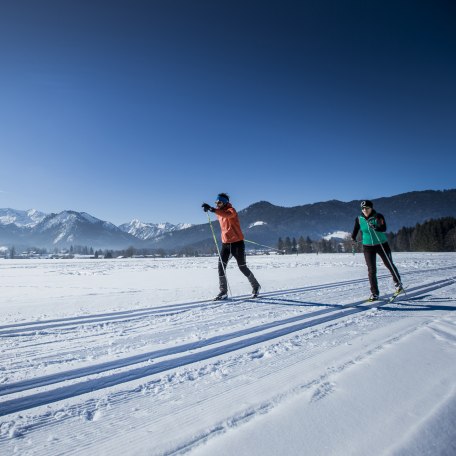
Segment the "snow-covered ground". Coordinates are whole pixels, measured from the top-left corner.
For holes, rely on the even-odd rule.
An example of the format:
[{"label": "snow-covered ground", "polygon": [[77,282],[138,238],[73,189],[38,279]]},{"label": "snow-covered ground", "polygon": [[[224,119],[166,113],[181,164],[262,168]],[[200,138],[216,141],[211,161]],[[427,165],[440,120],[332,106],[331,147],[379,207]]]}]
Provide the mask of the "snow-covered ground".
[{"label": "snow-covered ground", "polygon": [[[227,271],[234,300],[220,303],[207,300],[217,292],[217,258],[106,260],[0,260],[0,455],[165,455],[186,453],[197,455],[456,455],[456,254],[394,254],[408,295],[381,306],[363,303],[370,293],[363,255],[340,254],[248,257],[248,263],[263,286],[261,298],[248,300],[249,285],[232,261]],[[379,284],[385,297],[394,290],[386,268],[379,266]]]}]

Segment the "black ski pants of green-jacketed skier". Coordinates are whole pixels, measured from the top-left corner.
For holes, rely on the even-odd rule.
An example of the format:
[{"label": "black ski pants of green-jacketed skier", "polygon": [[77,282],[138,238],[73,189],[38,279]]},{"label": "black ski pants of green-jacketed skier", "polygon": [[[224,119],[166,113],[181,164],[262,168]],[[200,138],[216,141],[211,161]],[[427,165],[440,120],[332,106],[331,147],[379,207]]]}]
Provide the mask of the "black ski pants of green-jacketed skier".
[{"label": "black ski pants of green-jacketed skier", "polygon": [[376,255],[378,254],[386,267],[390,272],[397,287],[401,282],[399,273],[393,262],[392,257],[391,250],[388,243],[382,243],[384,244],[372,245],[363,245],[363,250],[365,259],[368,269],[368,274],[371,292],[372,294],[379,295],[377,276]]}]

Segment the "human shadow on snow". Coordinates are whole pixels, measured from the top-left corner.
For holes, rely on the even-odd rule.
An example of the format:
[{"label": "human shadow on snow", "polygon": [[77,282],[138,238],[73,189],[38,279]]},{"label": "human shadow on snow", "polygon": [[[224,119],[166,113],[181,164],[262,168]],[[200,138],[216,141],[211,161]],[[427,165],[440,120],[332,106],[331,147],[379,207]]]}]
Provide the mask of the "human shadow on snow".
[{"label": "human shadow on snow", "polygon": [[[456,311],[456,306],[448,306],[444,305],[434,304],[438,299],[443,302],[452,301],[455,299],[451,298],[439,298],[433,297],[429,294],[421,296],[410,298],[405,301],[398,301],[394,303],[395,307],[386,305],[379,307],[379,310],[387,310],[397,312],[406,312],[429,311],[436,311],[440,310],[447,311]],[[427,300],[425,298],[431,298]]]},{"label": "human shadow on snow", "polygon": [[286,306],[297,307],[318,307],[333,308],[337,309],[345,307],[345,305],[339,304],[330,304],[318,302],[312,302],[290,299],[281,299],[265,297],[260,297],[255,299],[254,302],[257,302],[272,305]]}]

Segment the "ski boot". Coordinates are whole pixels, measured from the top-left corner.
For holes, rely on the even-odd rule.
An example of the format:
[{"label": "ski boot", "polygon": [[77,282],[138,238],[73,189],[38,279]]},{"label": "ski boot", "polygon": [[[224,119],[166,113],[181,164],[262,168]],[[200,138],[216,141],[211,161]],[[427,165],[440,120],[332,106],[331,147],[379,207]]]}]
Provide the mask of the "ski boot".
[{"label": "ski boot", "polygon": [[261,287],[260,285],[254,276],[252,272],[248,277],[248,279],[252,287],[252,291],[251,298],[257,298],[259,294],[259,291]]},{"label": "ski boot", "polygon": [[221,291],[218,295],[213,298],[213,301],[217,301],[226,300],[228,297],[228,295],[226,291]]},{"label": "ski boot", "polygon": [[219,276],[219,287],[220,293],[212,300],[216,301],[225,300],[228,298],[228,287],[227,280],[225,275],[221,275],[223,276]]},{"label": "ski boot", "polygon": [[252,291],[251,299],[252,298],[257,298],[259,294],[259,292],[261,288],[261,287],[259,284],[258,286],[253,288]]},{"label": "ski boot", "polygon": [[397,298],[399,294],[404,293],[405,293],[405,291],[401,283],[395,285],[396,287],[395,291],[389,300],[390,304],[391,303]]},{"label": "ski boot", "polygon": [[367,302],[374,302],[379,300],[379,295],[372,293],[370,297],[368,298]]}]

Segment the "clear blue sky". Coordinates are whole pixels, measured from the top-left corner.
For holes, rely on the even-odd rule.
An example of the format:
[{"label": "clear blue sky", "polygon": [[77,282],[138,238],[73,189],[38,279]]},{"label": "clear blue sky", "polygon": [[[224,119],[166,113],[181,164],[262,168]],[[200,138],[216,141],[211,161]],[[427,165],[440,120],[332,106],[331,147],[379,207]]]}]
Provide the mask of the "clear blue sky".
[{"label": "clear blue sky", "polygon": [[14,0],[0,5],[0,207],[58,212],[65,209],[83,211],[117,224],[131,220],[203,223],[207,220],[199,205],[204,201],[212,203],[217,192],[228,191],[236,208],[241,209],[262,199],[285,207],[335,199],[345,201],[386,196],[414,190],[456,188],[456,6],[454,1],[357,1],[323,0],[307,1],[127,0],[31,1]]}]

